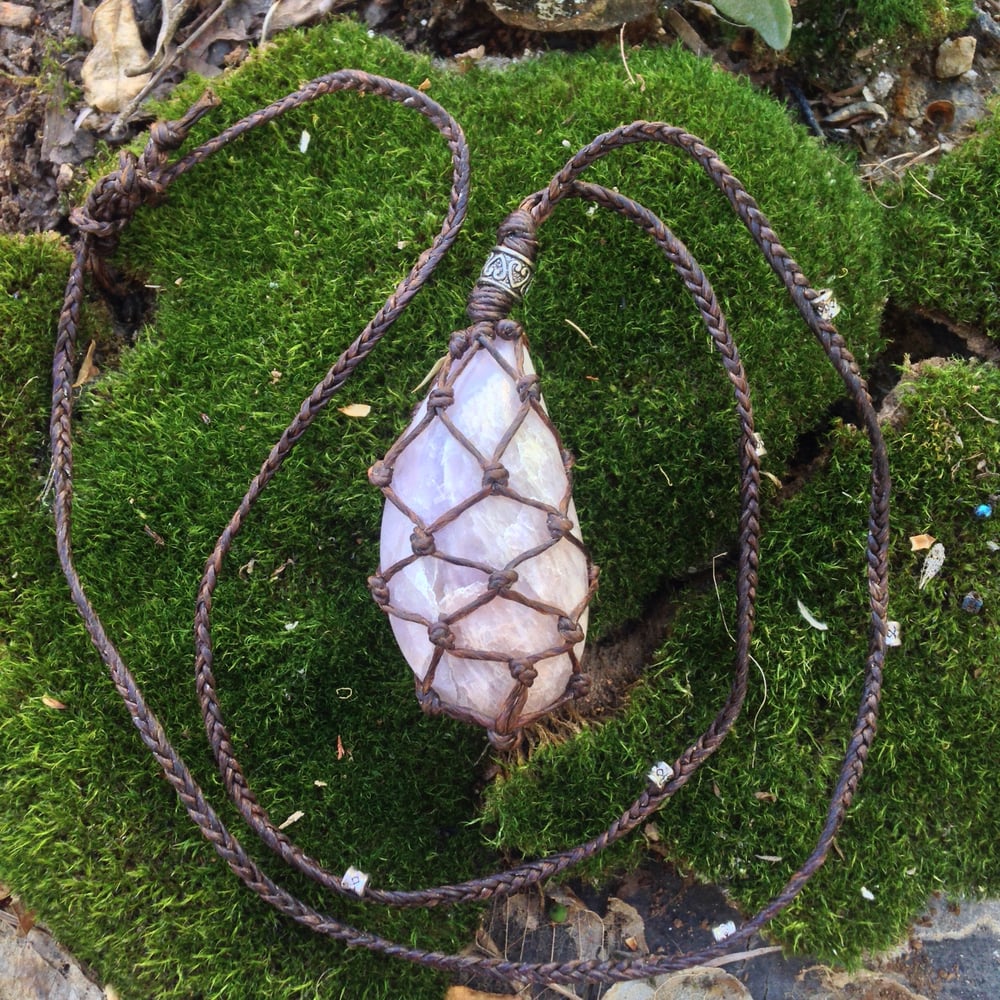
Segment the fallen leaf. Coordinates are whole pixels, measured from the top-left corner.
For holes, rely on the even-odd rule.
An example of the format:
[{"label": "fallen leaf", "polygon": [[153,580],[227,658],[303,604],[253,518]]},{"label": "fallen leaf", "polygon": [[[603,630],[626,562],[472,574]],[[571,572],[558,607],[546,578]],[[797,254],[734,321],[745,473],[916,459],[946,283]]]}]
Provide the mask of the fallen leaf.
[{"label": "fallen leaf", "polygon": [[164,538],[146,524],[143,524],[143,530],[155,543],[157,545],[162,547],[166,545]]},{"label": "fallen leaf", "polygon": [[276,6],[270,21],[269,36],[292,27],[298,27],[318,18],[332,10],[335,5],[335,0],[282,0]]},{"label": "fallen leaf", "polygon": [[140,39],[131,0],[103,0],[94,13],[92,23],[94,46],[84,61],[81,72],[86,102],[103,112],[119,112],[142,90],[150,78],[149,72],[133,76],[127,75],[130,69],[147,63],[148,55]]},{"label": "fallen leaf", "polygon": [[274,569],[268,579],[273,580],[280,576],[288,567],[294,565],[294,559],[290,557]]},{"label": "fallen leaf", "polygon": [[933,545],[936,540],[934,536],[927,534],[919,534],[908,537],[911,545],[911,551],[919,551],[928,549]]},{"label": "fallen leaf", "polygon": [[920,578],[918,589],[923,589],[929,581],[935,577],[940,571],[945,561],[945,547],[940,543],[935,543],[930,549],[924,561]]},{"label": "fallen leaf", "polygon": [[35,913],[29,909],[19,898],[14,897],[11,908],[17,920],[17,930],[18,936],[23,937],[27,936],[36,923]]},{"label": "fallen leaf", "polygon": [[353,403],[337,409],[338,411],[348,417],[355,418],[362,418],[368,416],[372,410],[370,404]]},{"label": "fallen leaf", "polygon": [[431,87],[431,82],[429,78],[425,78],[418,86],[417,89],[422,93],[426,93]]},{"label": "fallen leaf", "polygon": [[772,803],[777,801],[777,796],[775,793],[768,791],[756,791],[753,796],[758,800]]},{"label": "fallen leaf", "polygon": [[59,710],[67,710],[67,705],[56,699],[45,694],[41,699],[43,704],[50,709]]},{"label": "fallen leaf", "polygon": [[76,381],[72,384],[72,388],[78,388],[96,379],[100,372],[93,360],[96,346],[96,342],[92,340],[89,345],[82,363],[80,367]]},{"label": "fallen leaf", "polygon": [[336,747],[337,759],[340,760],[345,756],[345,751],[340,734],[337,734]]},{"label": "fallen leaf", "polygon": [[278,830],[283,830],[300,820],[304,815],[304,811],[298,810],[294,812],[278,826]]}]

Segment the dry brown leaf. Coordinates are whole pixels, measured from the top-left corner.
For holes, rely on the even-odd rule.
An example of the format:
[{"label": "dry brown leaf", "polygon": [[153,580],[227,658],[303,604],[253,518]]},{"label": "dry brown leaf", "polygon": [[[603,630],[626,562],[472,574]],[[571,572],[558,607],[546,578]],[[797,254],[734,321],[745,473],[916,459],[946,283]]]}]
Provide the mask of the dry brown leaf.
[{"label": "dry brown leaf", "polygon": [[928,549],[933,545],[936,540],[934,536],[927,534],[918,534],[909,537],[911,547],[911,551],[919,551]]},{"label": "dry brown leaf", "polygon": [[353,403],[337,409],[339,412],[348,417],[355,418],[362,418],[368,416],[372,410],[370,404]]},{"label": "dry brown leaf", "polygon": [[50,709],[59,710],[67,710],[67,705],[56,699],[48,695],[44,695],[41,699],[43,704]]},{"label": "dry brown leaf", "polygon": [[11,904],[11,909],[17,920],[17,933],[19,937],[26,937],[36,923],[36,916],[18,897],[14,897]]},{"label": "dry brown leaf", "polygon": [[431,87],[431,82],[429,78],[425,78],[418,86],[417,89],[422,93],[426,93]]},{"label": "dry brown leaf", "polygon": [[772,803],[777,801],[777,796],[775,793],[768,791],[756,791],[753,796],[758,800]]},{"label": "dry brown leaf", "polygon": [[147,63],[148,55],[141,41],[132,6],[131,0],[103,0],[94,13],[92,23],[94,46],[86,58],[81,71],[85,101],[100,111],[117,112],[123,109],[133,97],[139,94],[151,77],[148,73],[132,76],[127,75],[129,70]]},{"label": "dry brown leaf", "polygon": [[463,986],[451,986],[445,994],[445,1000],[509,1000],[509,996],[483,992]]},{"label": "dry brown leaf", "polygon": [[286,29],[303,25],[331,11],[335,6],[335,0],[278,0],[273,5],[274,10],[270,17],[269,36]]},{"label": "dry brown leaf", "polygon": [[93,359],[95,351],[96,342],[92,340],[89,345],[82,363],[80,367],[76,381],[72,384],[72,388],[78,388],[97,378],[100,373],[100,371],[94,363]]}]

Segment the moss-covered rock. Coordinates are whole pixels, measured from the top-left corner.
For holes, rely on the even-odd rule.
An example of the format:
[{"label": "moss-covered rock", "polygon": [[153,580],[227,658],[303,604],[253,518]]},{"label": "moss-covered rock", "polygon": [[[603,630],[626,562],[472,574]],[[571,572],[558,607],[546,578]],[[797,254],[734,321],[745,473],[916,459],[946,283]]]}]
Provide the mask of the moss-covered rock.
[{"label": "moss-covered rock", "polygon": [[892,276],[892,294],[901,306],[937,310],[955,321],[976,326],[996,338],[1000,335],[1000,260],[996,251],[1000,243],[1000,127],[996,119],[997,104],[993,104],[993,116],[981,123],[978,133],[934,167],[914,167],[893,189],[882,192],[894,209],[886,213],[895,249],[889,260]]},{"label": "moss-covered rock", "polygon": [[[1000,868],[994,847],[1000,812],[993,790],[1000,697],[1000,596],[996,524],[974,516],[974,508],[1000,489],[1000,446],[995,423],[1000,417],[1000,371],[994,366],[958,363],[925,370],[905,392],[908,422],[887,434],[894,480],[889,616],[901,624],[902,646],[888,650],[880,728],[861,790],[827,864],[773,926],[782,941],[839,963],[857,961],[864,951],[897,943],[933,891],[971,894],[1000,891]],[[656,820],[659,845],[681,864],[723,884],[749,913],[774,895],[813,848],[860,698],[868,622],[865,558],[868,452],[863,434],[846,426],[837,433],[826,468],[765,523],[754,655],[759,668],[741,720],[727,742]],[[672,634],[623,716],[562,746],[545,748],[490,792],[487,816],[500,824],[499,843],[532,854],[595,834],[630,802],[652,760],[671,759],[706,726],[726,695],[733,649],[725,624],[735,600],[727,583],[718,591],[692,596],[681,605]],[[926,550],[912,551],[909,536],[931,533],[946,549],[944,569],[923,590],[918,585]],[[825,632],[812,629],[797,609],[798,599],[829,627]],[[971,590],[984,602],[981,614],[964,611],[961,600]],[[625,845],[604,864],[625,860],[631,847]]]},{"label": "moss-covered rock", "polygon": [[[379,495],[366,484],[365,470],[404,425],[417,386],[463,318],[464,300],[503,216],[594,134],[635,117],[670,120],[704,137],[745,181],[809,276],[838,294],[844,331],[862,362],[878,349],[882,248],[877,206],[863,196],[848,166],[821,149],[770,100],[681,50],[633,52],[629,61],[645,88],[630,86],[614,51],[537,59],[503,72],[444,73],[347,22],[282,41],[218,84],[225,108],[198,128],[201,137],[324,72],[347,64],[421,84],[465,124],[474,152],[474,194],[465,236],[338,403],[369,402],[372,416],[359,421],[330,410],[286,463],[238,541],[215,603],[216,674],[238,752],[272,816],[303,810],[295,838],[336,871],[355,863],[383,886],[409,886],[481,873],[488,864],[475,816],[473,776],[483,737],[468,727],[418,715],[408,673],[364,584],[376,561]],[[113,371],[83,390],[77,436],[75,536],[81,576],[177,746],[215,793],[190,683],[190,609],[204,557],[267,451],[304,396],[371,315],[439,226],[448,187],[447,154],[438,137],[406,110],[347,94],[302,109],[229,148],[176,184],[164,206],[142,213],[122,247],[122,264],[159,291],[155,321]],[[33,560],[35,575],[5,582],[0,681],[1,879],[19,890],[65,942],[128,995],[203,996],[432,996],[440,989],[434,978],[308,937],[247,895],[199,838],[148,758],[73,617],[56,571],[44,511],[33,504],[39,469],[15,465],[2,545]],[[604,570],[595,635],[636,616],[662,579],[710,556],[734,530],[735,424],[729,392],[692,306],[651,245],[622,222],[572,205],[545,227],[539,277],[523,312],[551,414],[578,458],[577,497],[585,534]],[[748,367],[770,468],[781,472],[799,434],[819,420],[839,391],[836,379],[720,194],[673,149],[631,149],[594,169],[593,176],[645,201],[675,227],[714,278]],[[8,297],[0,306],[5,341],[19,345],[14,385],[43,385],[65,254],[53,245],[4,243],[2,273],[38,274],[30,315]],[[476,914],[382,914],[358,908],[347,917],[398,938],[453,948]],[[39,400],[27,392],[13,398],[18,443],[37,434]],[[174,114],[199,89],[191,84],[171,107]],[[43,694],[66,704],[65,712],[45,707]],[[302,130],[312,133],[307,153],[298,152]]]},{"label": "moss-covered rock", "polygon": [[790,57],[819,80],[843,83],[856,71],[859,59],[866,66],[892,65],[909,58],[918,50],[935,46],[949,34],[965,27],[976,12],[972,0],[859,0],[855,2],[831,4],[822,0],[799,0],[795,10],[795,25],[789,50]]}]

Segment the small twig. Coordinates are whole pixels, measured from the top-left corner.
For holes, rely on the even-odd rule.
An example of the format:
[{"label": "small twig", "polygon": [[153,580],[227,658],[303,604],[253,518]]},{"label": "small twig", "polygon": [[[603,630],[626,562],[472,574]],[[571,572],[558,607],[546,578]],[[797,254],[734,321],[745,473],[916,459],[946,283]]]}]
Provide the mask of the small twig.
[{"label": "small twig", "polygon": [[596,349],[596,347],[590,338],[584,330],[571,320],[565,317],[565,322],[574,330],[581,335],[591,348]]},{"label": "small twig", "polygon": [[259,41],[259,45],[263,46],[266,42],[272,20],[282,0],[273,0],[265,16],[261,29]]},{"label": "small twig", "polygon": [[722,966],[752,959],[769,954],[777,953],[782,951],[781,946],[766,946],[758,948],[723,956],[703,963],[705,967],[722,967]]},{"label": "small twig", "polygon": [[975,412],[980,418],[992,424],[1000,424],[1000,420],[993,418],[987,416],[980,411],[972,404],[965,400],[965,405]]},{"label": "small twig", "polygon": [[117,116],[111,125],[110,134],[112,138],[120,138],[124,133],[130,118],[175,62],[178,56],[192,46],[202,35],[232,4],[234,0],[220,0],[219,5],[193,34],[175,49],[173,53],[166,57],[157,70],[142,89]]},{"label": "small twig", "polygon": [[721,618],[724,629],[732,642],[736,643],[736,639],[729,628],[722,602],[716,574],[716,560],[729,554],[725,551],[712,556],[712,578]]},{"label": "small twig", "polygon": [[619,44],[621,59],[624,68],[630,83],[635,86],[637,82],[629,67],[625,51],[624,42],[624,33],[626,25],[623,21],[620,29],[619,38]]},{"label": "small twig", "polygon": [[796,103],[809,130],[816,136],[825,141],[826,136],[819,122],[816,117],[812,107],[802,90],[790,81],[786,81],[785,86],[788,93]]},{"label": "small twig", "polygon": [[172,40],[190,3],[190,0],[179,0],[171,6],[171,0],[161,0],[162,17],[161,24],[153,54],[144,65],[126,70],[125,75],[131,77],[138,76],[152,71],[158,67],[166,56],[166,49]]}]

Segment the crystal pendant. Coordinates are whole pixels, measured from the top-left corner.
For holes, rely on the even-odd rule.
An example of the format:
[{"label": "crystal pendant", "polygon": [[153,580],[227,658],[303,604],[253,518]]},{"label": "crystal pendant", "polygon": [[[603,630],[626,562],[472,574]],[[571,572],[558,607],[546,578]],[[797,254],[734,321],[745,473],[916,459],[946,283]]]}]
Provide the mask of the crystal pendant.
[{"label": "crystal pendant", "polygon": [[[510,745],[518,729],[587,689],[589,682],[580,669],[590,601],[597,577],[584,547],[571,492],[571,459],[549,419],[522,327],[503,316],[530,278],[530,259],[502,245],[491,254],[469,305],[474,324],[452,336],[448,355],[405,432],[368,474],[386,498],[381,531],[379,572],[368,581],[375,600],[389,616],[395,637],[415,676],[418,697],[426,712],[444,713],[486,726],[495,745]],[[475,304],[485,290],[488,308]]]}]

